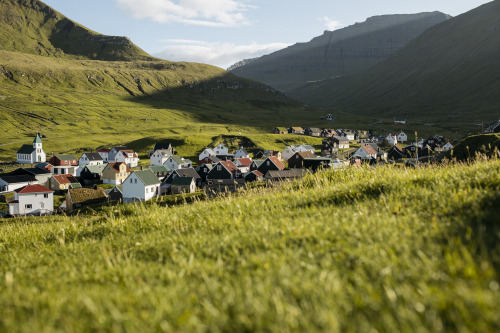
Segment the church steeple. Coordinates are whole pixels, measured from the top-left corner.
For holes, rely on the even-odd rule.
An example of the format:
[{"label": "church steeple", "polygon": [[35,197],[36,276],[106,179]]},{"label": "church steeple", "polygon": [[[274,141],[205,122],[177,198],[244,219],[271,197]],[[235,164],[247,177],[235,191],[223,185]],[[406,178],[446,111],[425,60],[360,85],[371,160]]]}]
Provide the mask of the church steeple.
[{"label": "church steeple", "polygon": [[36,148],[41,149],[42,147],[42,141],[39,135],[39,134],[38,132],[33,142],[33,148],[38,149]]}]

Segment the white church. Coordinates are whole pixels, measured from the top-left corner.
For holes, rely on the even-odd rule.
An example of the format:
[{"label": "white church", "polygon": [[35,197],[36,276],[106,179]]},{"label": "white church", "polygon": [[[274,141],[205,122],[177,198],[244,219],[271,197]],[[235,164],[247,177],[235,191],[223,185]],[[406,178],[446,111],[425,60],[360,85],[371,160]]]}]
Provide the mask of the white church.
[{"label": "white church", "polygon": [[24,145],[18,150],[17,155],[17,162],[22,164],[26,164],[39,163],[46,162],[46,154],[42,148],[42,141],[38,133],[37,134],[32,145]]}]

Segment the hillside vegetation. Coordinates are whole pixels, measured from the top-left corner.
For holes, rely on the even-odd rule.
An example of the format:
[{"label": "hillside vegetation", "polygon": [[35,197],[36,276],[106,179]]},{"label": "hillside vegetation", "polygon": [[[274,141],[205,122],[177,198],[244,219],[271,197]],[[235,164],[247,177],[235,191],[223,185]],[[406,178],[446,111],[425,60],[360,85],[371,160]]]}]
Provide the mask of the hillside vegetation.
[{"label": "hillside vegetation", "polygon": [[500,266],[500,246],[498,216],[500,212],[500,160],[470,164],[414,169],[385,167],[328,171],[280,188],[254,190],[242,195],[168,208],[153,204],[116,206],[94,216],[50,217],[12,220],[0,224],[1,273],[0,288],[0,330],[9,332],[28,331],[174,331],[195,332],[210,331],[343,332],[347,331],[492,332],[499,330],[498,311],[500,304],[499,272]]},{"label": "hillside vegetation", "polygon": [[341,109],[347,112],[384,117],[406,116],[411,120],[421,120],[428,123],[448,123],[449,128],[458,127],[477,128],[476,123],[498,120],[500,98],[498,92],[500,88],[500,32],[498,20],[500,13],[500,1],[495,0],[459,16],[450,19],[431,28],[383,62],[362,73],[350,77],[331,79],[309,85],[290,92],[289,95],[308,103],[333,108]]}]

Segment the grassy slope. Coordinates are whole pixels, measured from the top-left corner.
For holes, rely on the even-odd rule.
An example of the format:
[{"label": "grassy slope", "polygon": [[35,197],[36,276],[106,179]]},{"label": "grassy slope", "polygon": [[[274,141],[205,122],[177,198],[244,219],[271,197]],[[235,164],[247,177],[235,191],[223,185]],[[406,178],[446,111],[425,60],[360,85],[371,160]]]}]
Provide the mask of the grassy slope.
[{"label": "grassy slope", "polygon": [[104,214],[88,217],[25,219],[5,222],[0,227],[1,274],[0,285],[0,330],[5,331],[232,331],[433,331],[498,331],[500,249],[498,216],[500,204],[500,161],[492,161],[466,166],[435,167],[428,170],[381,168],[330,172],[312,177],[283,189],[264,189],[248,195],[170,208],[155,206],[124,206]]},{"label": "grassy slope", "polygon": [[496,156],[500,150],[500,135],[496,134],[484,134],[480,135],[475,135],[467,137],[454,147],[454,149],[448,152],[446,156],[450,159],[453,158],[463,162],[472,158],[476,158],[476,154],[489,157]]},{"label": "grassy slope", "polygon": [[497,120],[500,103],[497,92],[500,87],[499,56],[500,34],[498,28],[498,16],[500,12],[500,1],[496,0],[464,14],[451,19],[428,30],[415,40],[396,53],[393,57],[365,72],[352,77],[330,80],[304,87],[293,92],[294,96],[304,101],[319,105],[339,108],[345,111],[374,115],[390,118],[407,115],[409,120],[445,124],[450,129],[459,126],[477,130],[476,122]]}]

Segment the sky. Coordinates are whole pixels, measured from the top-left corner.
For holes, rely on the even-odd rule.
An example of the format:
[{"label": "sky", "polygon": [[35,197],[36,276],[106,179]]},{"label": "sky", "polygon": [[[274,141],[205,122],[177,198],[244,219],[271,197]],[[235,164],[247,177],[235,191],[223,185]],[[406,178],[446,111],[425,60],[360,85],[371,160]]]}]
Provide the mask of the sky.
[{"label": "sky", "polygon": [[71,19],[94,31],[107,35],[128,37],[143,50],[154,56],[174,61],[185,61],[205,63],[220,67],[225,69],[238,61],[268,54],[299,42],[306,42],[328,30],[335,30],[363,21],[372,16],[388,14],[407,14],[423,12],[439,11],[454,16],[460,15],[491,0],[291,0],[83,0],[41,0]]}]

